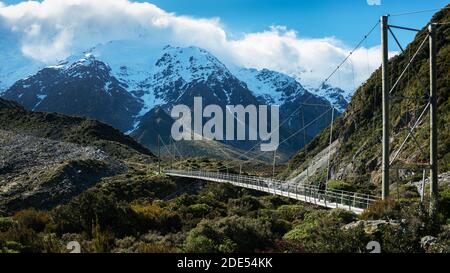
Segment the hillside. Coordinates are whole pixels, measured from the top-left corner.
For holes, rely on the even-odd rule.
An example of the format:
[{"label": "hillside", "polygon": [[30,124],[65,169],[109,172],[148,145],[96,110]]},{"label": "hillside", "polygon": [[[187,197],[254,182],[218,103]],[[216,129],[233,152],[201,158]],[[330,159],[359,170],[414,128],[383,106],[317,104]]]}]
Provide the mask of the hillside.
[{"label": "hillside", "polygon": [[11,101],[0,98],[0,110],[13,109],[20,109],[22,108],[18,103]]},{"label": "hillside", "polygon": [[80,194],[105,178],[126,173],[132,168],[133,162],[146,163],[153,163],[155,158],[150,151],[136,142],[132,138],[109,126],[96,121],[50,113],[30,112],[13,102],[0,99],[0,211],[14,211],[25,208],[31,207],[47,209],[69,202],[72,198]]},{"label": "hillside", "polygon": [[[379,68],[357,91],[344,114],[335,121],[334,140],[338,140],[338,148],[331,161],[331,179],[347,182],[352,188],[370,190],[379,193],[380,177],[382,123],[381,122],[381,68]],[[439,173],[450,172],[450,92],[448,88],[450,81],[450,25],[439,25],[437,29],[438,71],[438,149]],[[392,168],[402,166],[410,169],[400,171],[398,176],[392,172],[393,183],[399,180],[405,181],[418,180],[422,167],[415,163],[427,163],[429,156],[428,148],[429,142],[429,115],[426,115],[416,130],[414,135],[423,148],[424,153],[420,152],[413,140],[409,141]],[[391,99],[391,155],[395,154],[408,133],[407,129],[413,125],[426,105],[425,100],[397,100]],[[393,91],[393,96],[416,97],[425,98],[429,88],[429,52],[427,44],[420,52],[407,74],[399,83],[397,89]],[[293,178],[309,165],[311,158],[327,148],[329,141],[329,129],[325,129],[315,137],[313,141],[293,157],[284,173],[285,177]],[[410,56],[416,51],[425,37],[427,31],[425,27],[417,35],[412,43],[406,48],[404,53],[389,59],[390,74],[390,82],[394,83],[402,71],[406,66]],[[443,22],[450,21],[450,9],[444,9],[432,17],[432,22]],[[316,175],[320,179],[325,180],[325,170]]]},{"label": "hillside", "polygon": [[[140,156],[141,154],[153,157],[150,151],[135,141],[130,137],[123,134],[119,131],[110,126],[97,121],[79,117],[72,117],[61,114],[53,113],[34,112],[28,111],[13,102],[1,99],[0,104],[0,130],[13,131],[19,133],[30,134],[38,137],[84,145],[94,146],[102,149],[106,152],[119,158],[127,158],[131,156]],[[2,109],[1,105],[10,106]]]}]

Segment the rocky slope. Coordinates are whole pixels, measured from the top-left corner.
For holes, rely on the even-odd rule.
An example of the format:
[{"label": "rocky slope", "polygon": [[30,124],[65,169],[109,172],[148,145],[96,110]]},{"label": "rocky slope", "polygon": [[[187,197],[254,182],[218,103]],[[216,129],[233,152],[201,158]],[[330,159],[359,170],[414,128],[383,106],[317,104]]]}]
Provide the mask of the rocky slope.
[{"label": "rocky slope", "polygon": [[22,109],[22,106],[21,106],[17,103],[16,102],[7,100],[0,98],[0,110],[20,109]]},{"label": "rocky slope", "polygon": [[15,108],[0,110],[0,129],[19,133],[28,134],[49,139],[85,145],[95,146],[102,149],[108,153],[112,154],[118,158],[125,158],[144,155],[151,158],[153,155],[148,149],[139,144],[129,136],[123,135],[120,131],[98,121],[79,117],[71,117],[60,114],[54,113],[32,112],[19,107],[15,103],[2,100],[5,104],[11,104]]},{"label": "rocky slope", "polygon": [[125,167],[114,160],[98,148],[88,147],[26,135],[0,130],[0,210],[16,210],[29,207],[49,208],[62,203],[68,202],[72,198],[99,181],[101,177],[108,176],[121,172]]},{"label": "rocky slope", "polygon": [[70,200],[105,177],[123,173],[127,171],[129,162],[152,163],[155,158],[152,153],[128,136],[123,135],[120,131],[97,121],[65,116],[61,114],[34,112],[27,111],[16,103],[0,99],[0,210],[13,211],[27,207],[50,208]]}]

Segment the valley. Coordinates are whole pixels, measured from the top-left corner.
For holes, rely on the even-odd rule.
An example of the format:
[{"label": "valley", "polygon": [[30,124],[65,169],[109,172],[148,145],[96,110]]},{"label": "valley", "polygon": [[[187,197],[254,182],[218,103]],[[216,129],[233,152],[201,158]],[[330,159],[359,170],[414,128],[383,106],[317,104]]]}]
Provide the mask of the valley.
[{"label": "valley", "polygon": [[[383,253],[450,253],[450,24],[450,5],[432,16],[431,22],[441,22],[436,25],[437,107],[437,159],[438,179],[437,206],[432,208],[430,169],[429,103],[430,49],[421,47],[429,37],[427,27],[422,28],[411,43],[388,59],[389,71],[385,77],[393,86],[389,108],[390,138],[386,140],[390,147],[389,196],[383,196],[382,91],[382,66],[355,90],[343,90],[328,81],[341,66],[327,76],[318,89],[304,84],[301,78],[265,68],[239,67],[198,46],[154,46],[146,35],[134,40],[120,39],[98,44],[51,65],[28,59],[16,49],[0,41],[0,51],[12,61],[0,68],[0,253],[68,253],[68,243],[77,242],[83,253],[243,253],[367,253],[370,243],[378,242]],[[264,150],[261,139],[244,137],[225,125],[228,117],[235,125],[260,130],[264,125],[250,122],[252,111],[227,114],[235,104],[247,110],[253,106],[278,107],[280,127],[269,125],[280,144],[277,150]],[[172,112],[190,116],[186,137],[177,139],[171,131],[175,121]],[[215,106],[216,125],[208,127],[210,136],[203,138],[202,123],[214,117],[203,113],[205,105]],[[180,259],[180,267],[213,267],[209,260]],[[267,114],[266,124],[277,120],[275,113]],[[209,138],[221,134],[228,137]]]}]

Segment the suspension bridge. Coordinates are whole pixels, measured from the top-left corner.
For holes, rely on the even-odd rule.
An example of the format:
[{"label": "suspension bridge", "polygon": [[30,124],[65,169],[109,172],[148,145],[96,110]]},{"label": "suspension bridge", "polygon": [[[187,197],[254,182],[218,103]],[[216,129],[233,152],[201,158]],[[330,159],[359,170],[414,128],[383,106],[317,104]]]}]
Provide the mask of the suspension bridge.
[{"label": "suspension bridge", "polygon": [[205,181],[230,184],[239,187],[290,198],[296,200],[327,208],[338,208],[348,210],[360,215],[371,204],[379,199],[378,197],[371,195],[338,190],[322,189],[318,186],[301,184],[287,184],[280,180],[251,176],[214,172],[198,171],[166,170],[164,173],[169,176],[203,180]]},{"label": "suspension bridge", "polygon": [[[390,155],[389,130],[389,111],[390,107],[389,100],[392,92],[411,65],[417,55],[424,47],[425,41],[429,39],[430,49],[430,78],[429,97],[424,112],[430,109],[430,162],[429,166],[431,182],[431,204],[430,208],[432,213],[437,204],[438,183],[437,178],[437,144],[436,117],[437,107],[436,96],[436,27],[450,22],[432,23],[428,26],[428,33],[407,65],[403,72],[391,88],[388,83],[388,32],[392,35],[399,48],[404,51],[392,29],[397,29],[420,32],[420,30],[404,27],[388,25],[388,16],[384,16],[369,31],[358,44],[321,84],[322,85],[329,81],[343,66],[351,57],[354,52],[361,47],[377,26],[381,24],[382,48],[382,99],[383,115],[382,164],[381,168],[382,176],[382,191],[380,197],[369,194],[329,189],[327,185],[330,175],[330,161],[333,136],[334,106],[325,106],[330,108],[324,114],[331,112],[330,137],[330,143],[328,149],[327,175],[325,187],[308,184],[304,181],[295,183],[269,178],[199,170],[165,170],[164,173],[169,176],[186,178],[218,183],[224,183],[243,188],[285,197],[326,208],[339,208],[360,214],[372,204],[377,201],[389,197],[389,169],[402,150],[406,141],[413,136],[413,132],[416,126],[422,119],[424,115],[420,115],[401,146],[394,154],[393,160]],[[296,115],[307,104],[308,98],[291,115]],[[303,124],[303,127],[291,135],[295,135],[305,130],[309,125]],[[275,168],[276,152],[274,152],[274,176],[275,178]],[[226,169],[234,163],[230,162],[226,165]],[[243,155],[247,155],[257,144]],[[390,16],[401,16],[404,14],[398,14]],[[158,148],[160,139],[158,135]],[[173,157],[172,153],[168,150],[169,154]],[[286,119],[284,123],[290,120]]]}]

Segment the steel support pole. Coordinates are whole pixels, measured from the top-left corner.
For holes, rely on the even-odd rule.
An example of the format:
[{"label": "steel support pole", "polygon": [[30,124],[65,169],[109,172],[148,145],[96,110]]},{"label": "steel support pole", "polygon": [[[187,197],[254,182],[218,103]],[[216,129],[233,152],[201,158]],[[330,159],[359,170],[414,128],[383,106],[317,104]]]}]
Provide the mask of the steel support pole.
[{"label": "steel support pole", "polygon": [[277,153],[276,152],[278,151],[274,150],[273,155],[273,179],[275,179],[276,165],[276,155]]},{"label": "steel support pole", "polygon": [[334,109],[335,111],[334,105],[332,108],[332,112],[330,128],[330,137],[328,150],[328,154],[327,171],[327,176],[326,181],[325,190],[328,190],[328,183],[331,177],[331,149],[333,137],[333,131],[334,113]]},{"label": "steel support pole", "polygon": [[436,25],[432,23],[429,27],[430,61],[430,130],[430,163],[431,167],[430,178],[430,214],[435,215],[437,209],[438,203],[438,178],[437,145],[437,70],[436,63],[437,59],[436,40]]},{"label": "steel support pole", "polygon": [[423,205],[425,198],[425,190],[426,182],[425,184],[426,174],[426,170],[423,170],[422,188],[421,191],[421,202]]},{"label": "steel support pole", "polygon": [[389,129],[389,94],[388,65],[388,16],[381,16],[381,31],[382,53],[382,112],[383,119],[382,156],[382,196],[383,200],[387,199],[389,195],[389,188],[390,184],[389,179],[390,151],[389,142],[390,142]]},{"label": "steel support pole", "polygon": [[157,139],[158,153],[158,173],[161,174],[161,158],[160,143],[160,138],[159,134]]},{"label": "steel support pole", "polygon": [[[171,162],[171,167],[169,168],[173,169],[174,160],[173,156],[174,154],[172,151],[170,157],[171,159],[170,158]],[[171,150],[173,150],[173,147],[172,138],[170,138],[170,146]]]}]

